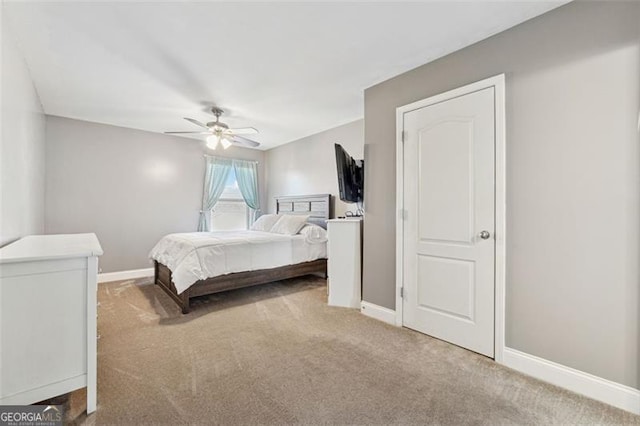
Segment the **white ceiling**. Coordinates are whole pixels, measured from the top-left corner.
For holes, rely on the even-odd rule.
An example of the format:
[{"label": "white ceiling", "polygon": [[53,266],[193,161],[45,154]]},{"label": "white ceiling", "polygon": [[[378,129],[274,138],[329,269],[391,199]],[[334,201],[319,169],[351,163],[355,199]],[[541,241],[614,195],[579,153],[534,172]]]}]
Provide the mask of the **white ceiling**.
[{"label": "white ceiling", "polygon": [[363,117],[363,89],[478,41],[563,4],[565,1],[377,2],[259,2],[145,2],[4,2],[4,11],[24,53],[46,113],[56,115],[156,132],[198,129],[180,117],[191,117],[204,121],[212,119],[207,110],[215,103],[229,112],[222,120],[233,126],[253,126],[261,131],[255,138],[267,149]]}]

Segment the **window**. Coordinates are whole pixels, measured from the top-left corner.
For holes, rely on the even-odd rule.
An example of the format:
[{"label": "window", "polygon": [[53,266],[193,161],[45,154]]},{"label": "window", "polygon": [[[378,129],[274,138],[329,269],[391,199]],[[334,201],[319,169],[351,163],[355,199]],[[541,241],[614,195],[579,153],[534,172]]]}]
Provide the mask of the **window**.
[{"label": "window", "polygon": [[248,228],[249,216],[249,210],[241,195],[237,182],[235,172],[232,167],[226,182],[225,188],[219,200],[211,212],[211,231],[236,230],[244,230]]}]

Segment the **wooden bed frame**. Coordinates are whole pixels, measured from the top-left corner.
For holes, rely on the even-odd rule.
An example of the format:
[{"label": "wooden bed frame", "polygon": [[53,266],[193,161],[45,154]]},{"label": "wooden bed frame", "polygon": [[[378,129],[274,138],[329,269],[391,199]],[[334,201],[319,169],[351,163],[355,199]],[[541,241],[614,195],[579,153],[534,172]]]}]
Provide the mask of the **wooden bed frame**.
[{"label": "wooden bed frame", "polygon": [[[184,315],[190,312],[190,298],[246,287],[312,274],[319,273],[327,278],[327,259],[320,259],[312,261],[263,270],[240,272],[219,276],[198,281],[179,295],[172,281],[172,274],[169,268],[161,263],[154,261],[154,268],[155,274],[154,283],[164,290],[178,305]],[[310,215],[308,222],[313,223],[326,228],[326,220],[331,217],[331,198],[329,194],[276,197],[276,212],[283,214]]]}]

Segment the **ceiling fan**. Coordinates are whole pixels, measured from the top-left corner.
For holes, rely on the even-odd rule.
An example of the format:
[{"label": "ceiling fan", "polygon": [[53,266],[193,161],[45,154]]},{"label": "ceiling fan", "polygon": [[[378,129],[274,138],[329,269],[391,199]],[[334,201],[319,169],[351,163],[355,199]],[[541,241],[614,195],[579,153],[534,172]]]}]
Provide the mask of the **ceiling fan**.
[{"label": "ceiling fan", "polygon": [[215,121],[204,123],[194,119],[185,117],[184,119],[207,130],[205,131],[177,131],[165,132],[165,134],[191,134],[208,135],[207,139],[207,147],[214,150],[220,144],[225,149],[232,145],[236,145],[245,147],[254,148],[260,146],[260,143],[239,135],[250,134],[257,134],[258,130],[252,127],[238,128],[231,128],[226,124],[219,121],[219,117],[225,112],[218,107],[214,107],[210,110],[216,118]]}]

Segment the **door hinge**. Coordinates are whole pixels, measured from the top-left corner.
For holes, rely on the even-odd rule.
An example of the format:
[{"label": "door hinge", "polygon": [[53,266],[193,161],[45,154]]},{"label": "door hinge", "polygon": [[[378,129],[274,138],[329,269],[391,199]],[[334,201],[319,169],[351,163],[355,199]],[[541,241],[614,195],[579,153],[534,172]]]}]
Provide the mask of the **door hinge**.
[{"label": "door hinge", "polygon": [[404,287],[401,287],[400,290],[400,297],[403,298],[404,298]]},{"label": "door hinge", "polygon": [[406,136],[406,131],[402,131],[400,132],[400,136],[401,142],[403,142],[404,144]]}]

